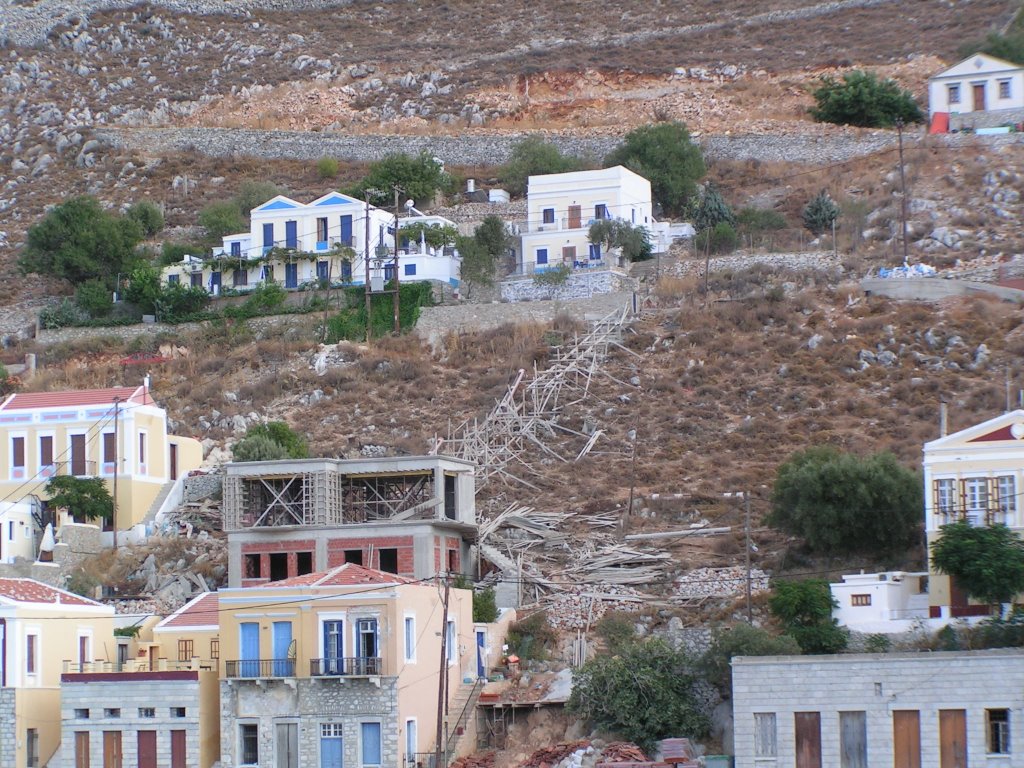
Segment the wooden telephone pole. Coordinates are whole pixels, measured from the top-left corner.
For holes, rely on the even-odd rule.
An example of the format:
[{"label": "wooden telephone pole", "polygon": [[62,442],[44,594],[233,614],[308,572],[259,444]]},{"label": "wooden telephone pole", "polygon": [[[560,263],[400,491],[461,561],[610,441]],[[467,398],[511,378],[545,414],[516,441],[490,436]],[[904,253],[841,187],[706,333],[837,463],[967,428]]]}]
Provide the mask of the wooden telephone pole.
[{"label": "wooden telephone pole", "polygon": [[444,587],[442,607],[441,642],[438,693],[437,724],[434,768],[446,768],[445,761],[446,749],[443,745],[444,734],[445,730],[444,721],[447,697],[448,668],[448,649],[447,644],[448,634],[447,630],[450,589],[450,581],[446,572],[444,578]]},{"label": "wooden telephone pole", "polygon": [[403,190],[399,187],[395,185],[394,190],[394,280],[393,309],[393,332],[397,337],[400,333],[400,289],[399,266],[399,202],[400,194]]},{"label": "wooden telephone pole", "polygon": [[372,307],[371,274],[370,235],[370,190],[364,191],[365,209],[365,222],[364,236],[365,258],[365,274],[364,278],[366,322],[366,340],[368,344],[372,337]]}]

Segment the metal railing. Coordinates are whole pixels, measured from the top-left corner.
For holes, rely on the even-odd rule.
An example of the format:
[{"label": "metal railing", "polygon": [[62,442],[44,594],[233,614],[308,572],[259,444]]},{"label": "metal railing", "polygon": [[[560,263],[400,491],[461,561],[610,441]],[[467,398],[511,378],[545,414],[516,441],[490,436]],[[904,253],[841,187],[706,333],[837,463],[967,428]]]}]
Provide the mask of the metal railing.
[{"label": "metal railing", "polygon": [[333,658],[310,659],[310,675],[314,677],[333,676],[380,676],[382,669],[382,659],[378,657],[337,657]]},{"label": "metal railing", "polygon": [[63,661],[62,672],[66,674],[115,673],[133,674],[137,673],[175,671],[195,671],[213,669],[217,669],[217,662],[213,660],[201,659],[197,657],[190,660],[182,661],[160,658],[151,660],[147,657],[142,657],[135,659],[131,659],[121,662],[99,661],[87,662]]},{"label": "metal railing", "polygon": [[230,660],[225,662],[225,677],[230,679],[259,678],[288,678],[295,677],[296,664],[295,659],[260,659],[256,660]]}]

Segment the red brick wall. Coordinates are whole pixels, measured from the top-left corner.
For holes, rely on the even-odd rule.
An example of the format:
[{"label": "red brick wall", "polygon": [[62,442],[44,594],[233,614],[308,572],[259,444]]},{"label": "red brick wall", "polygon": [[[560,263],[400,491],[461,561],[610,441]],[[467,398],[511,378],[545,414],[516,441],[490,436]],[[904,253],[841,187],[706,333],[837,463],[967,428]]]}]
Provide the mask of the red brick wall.
[{"label": "red brick wall", "polygon": [[[269,583],[270,567],[270,554],[283,552],[287,553],[287,573],[289,578],[298,575],[297,564],[297,552],[315,552],[315,540],[309,540],[254,542],[241,544],[242,570],[241,586],[246,587]],[[261,577],[257,579],[245,577],[245,559],[248,554],[258,554],[260,558],[260,569]]]},{"label": "red brick wall", "polygon": [[[357,549],[361,551],[363,556],[363,566],[374,568],[380,568],[379,549],[397,549],[398,567],[398,575],[413,577],[415,572],[413,536],[381,536],[379,537],[345,537],[328,540],[328,567],[337,567],[345,562],[344,551]],[[371,544],[373,549],[372,562],[370,555]]]},{"label": "red brick wall", "polygon": [[461,571],[461,540],[456,537],[445,537],[435,536],[434,556],[435,572],[440,572],[443,570],[448,570],[449,562],[449,552],[455,552],[451,557],[451,569],[455,572]]}]

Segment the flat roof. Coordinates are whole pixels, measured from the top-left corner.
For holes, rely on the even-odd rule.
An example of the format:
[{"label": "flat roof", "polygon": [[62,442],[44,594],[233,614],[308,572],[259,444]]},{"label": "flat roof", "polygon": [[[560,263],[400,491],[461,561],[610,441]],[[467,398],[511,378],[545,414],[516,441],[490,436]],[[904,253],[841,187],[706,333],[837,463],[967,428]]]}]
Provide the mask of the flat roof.
[{"label": "flat roof", "polygon": [[782,663],[811,665],[816,664],[848,664],[858,662],[875,664],[888,662],[905,661],[937,662],[975,659],[980,660],[1018,657],[1024,660],[1024,648],[992,649],[964,651],[931,651],[887,653],[865,653],[806,655],[791,655],[748,657],[741,656],[733,657],[732,662],[733,666],[751,666]]},{"label": "flat roof", "polygon": [[475,470],[475,464],[471,461],[444,455],[423,455],[361,459],[313,458],[301,459],[287,459],[247,462],[231,462],[224,467],[227,475],[246,476],[262,476],[280,474],[297,474],[302,472],[329,469],[341,474],[352,475],[377,475],[398,474],[415,471],[431,471],[437,468],[448,469],[461,472]]}]

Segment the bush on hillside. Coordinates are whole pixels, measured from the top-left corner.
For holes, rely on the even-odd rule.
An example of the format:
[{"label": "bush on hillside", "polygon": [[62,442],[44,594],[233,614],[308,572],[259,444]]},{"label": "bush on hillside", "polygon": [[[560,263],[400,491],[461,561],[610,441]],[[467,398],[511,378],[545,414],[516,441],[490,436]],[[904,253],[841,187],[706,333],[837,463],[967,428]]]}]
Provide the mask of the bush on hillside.
[{"label": "bush on hillside", "polygon": [[830,230],[833,223],[838,219],[840,212],[839,206],[833,201],[827,191],[821,190],[803,209],[802,216],[805,227],[815,235],[818,236]]},{"label": "bush on hillside", "polygon": [[512,195],[521,196],[526,195],[529,176],[536,175],[562,173],[581,169],[582,163],[576,158],[565,155],[553,144],[537,136],[531,136],[522,140],[513,147],[509,160],[499,171],[499,179],[505,189]]},{"label": "bush on hillside", "polygon": [[164,216],[162,210],[151,201],[143,200],[130,206],[124,214],[138,225],[144,236],[153,237],[164,228]]},{"label": "bush on hillside", "polygon": [[923,121],[923,115],[912,94],[902,89],[891,79],[881,80],[875,74],[861,71],[845,74],[841,82],[829,77],[822,78],[822,84],[813,94],[816,104],[810,111],[813,118],[820,122],[865,127],[892,127],[900,118],[907,124]]}]

